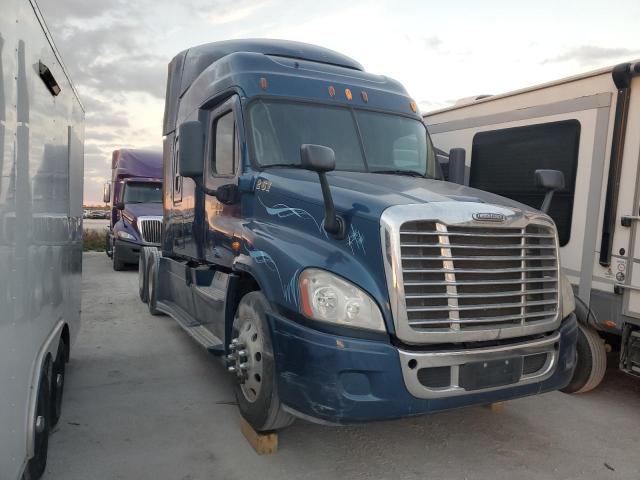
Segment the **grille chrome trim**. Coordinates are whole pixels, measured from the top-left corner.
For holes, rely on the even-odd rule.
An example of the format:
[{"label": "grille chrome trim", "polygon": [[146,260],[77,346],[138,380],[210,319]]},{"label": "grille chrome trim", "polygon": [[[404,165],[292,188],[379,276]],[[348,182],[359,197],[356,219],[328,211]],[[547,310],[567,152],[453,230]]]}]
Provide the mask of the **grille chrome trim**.
[{"label": "grille chrome trim", "polygon": [[[505,215],[506,221],[500,225],[477,222],[471,217],[479,208],[478,203],[446,201],[427,204],[400,205],[389,207],[381,216],[381,235],[388,289],[396,336],[408,344],[452,343],[510,338],[547,332],[558,329],[561,319],[558,242],[553,223],[546,215],[482,203],[481,210]],[[496,286],[484,295],[481,291],[484,286]],[[483,299],[482,304],[474,304],[473,299]],[[497,304],[504,297],[511,301]],[[408,222],[415,222],[412,226],[402,227]],[[489,238],[496,238],[495,245]]]},{"label": "grille chrome trim", "polygon": [[162,223],[163,217],[159,216],[142,216],[137,219],[138,230],[141,236],[142,240],[146,243],[154,245],[160,245],[161,241]]}]

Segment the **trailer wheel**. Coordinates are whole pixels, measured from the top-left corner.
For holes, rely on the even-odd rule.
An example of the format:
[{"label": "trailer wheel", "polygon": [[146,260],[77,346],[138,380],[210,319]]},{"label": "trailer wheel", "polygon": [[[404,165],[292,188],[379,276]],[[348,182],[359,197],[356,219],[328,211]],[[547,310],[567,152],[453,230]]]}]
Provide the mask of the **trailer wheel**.
[{"label": "trailer wheel", "polygon": [[278,396],[273,348],[265,313],[270,310],[269,303],[262,293],[257,291],[246,294],[241,300],[235,315],[233,326],[233,337],[229,364],[229,368],[236,376],[235,394],[241,415],[247,420],[256,431],[267,431],[285,428],[294,421],[294,417],[285,411]]},{"label": "trailer wheel", "polygon": [[40,478],[45,470],[48,452],[48,445],[49,435],[51,427],[50,422],[50,409],[51,361],[47,360],[42,370],[37,394],[36,407],[36,411],[33,428],[34,428],[34,455],[28,462],[24,474],[24,480],[35,480]]},{"label": "trailer wheel", "polygon": [[143,303],[147,303],[149,299],[148,294],[148,278],[147,274],[148,272],[147,263],[148,255],[148,251],[146,247],[144,247],[141,252],[139,257],[138,268],[139,290],[139,295],[140,299]]},{"label": "trailer wheel", "polygon": [[603,378],[606,370],[607,359],[605,346],[603,341],[596,331],[592,328],[579,322],[578,325],[578,333],[576,349],[576,367],[570,383],[562,391],[566,393],[582,393],[590,391],[599,385]]},{"label": "trailer wheel", "polygon": [[55,360],[53,364],[51,383],[51,412],[50,417],[51,429],[57,424],[61,415],[64,387],[66,367],[66,345],[64,339],[61,337],[59,344]]},{"label": "trailer wheel", "polygon": [[116,271],[120,271],[124,270],[125,264],[119,257],[115,243],[114,243],[112,247],[112,256],[113,270]]},{"label": "trailer wheel", "polygon": [[150,251],[148,262],[147,280],[148,284],[148,308],[150,313],[155,316],[162,315],[161,311],[157,309],[157,293],[158,275],[157,277],[158,259],[159,256],[157,251]]}]

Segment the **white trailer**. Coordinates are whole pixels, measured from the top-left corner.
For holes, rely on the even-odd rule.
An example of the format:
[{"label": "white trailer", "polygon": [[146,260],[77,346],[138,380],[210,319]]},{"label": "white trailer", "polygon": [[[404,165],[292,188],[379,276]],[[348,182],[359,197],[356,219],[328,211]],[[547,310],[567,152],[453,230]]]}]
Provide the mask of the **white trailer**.
[{"label": "white trailer", "polygon": [[82,253],[82,218],[84,111],[36,4],[33,0],[2,0],[0,22],[0,479],[37,479],[44,470],[47,457],[48,434],[60,416],[66,362],[79,326]]},{"label": "white trailer", "polygon": [[562,266],[577,294],[577,313],[582,325],[578,343],[578,361],[574,379],[566,391],[577,392],[591,390],[601,381],[606,366],[605,343],[620,349],[620,368],[629,374],[640,375],[640,213],[640,62],[635,61],[500,95],[484,95],[463,100],[451,107],[427,113],[423,117],[438,149],[462,148],[469,153],[459,182],[514,199],[533,206],[540,206],[545,193],[536,190],[533,172],[537,169],[555,169],[564,172],[566,187],[555,195],[550,212],[559,230]]}]

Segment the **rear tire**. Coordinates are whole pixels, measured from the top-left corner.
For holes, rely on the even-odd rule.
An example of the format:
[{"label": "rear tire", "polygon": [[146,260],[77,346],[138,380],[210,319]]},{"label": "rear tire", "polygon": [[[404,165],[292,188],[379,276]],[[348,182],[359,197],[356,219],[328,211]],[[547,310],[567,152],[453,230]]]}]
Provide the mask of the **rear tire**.
[{"label": "rear tire", "polygon": [[143,247],[140,253],[138,265],[139,289],[139,295],[140,299],[143,303],[147,303],[149,299],[148,290],[148,271],[147,267],[148,259],[148,252],[146,247]]},{"label": "rear tire", "polygon": [[578,333],[576,349],[576,367],[570,383],[565,388],[561,390],[565,393],[583,393],[592,390],[599,385],[603,378],[606,371],[607,362],[606,351],[604,342],[597,332],[591,327],[578,322]]},{"label": "rear tire", "polygon": [[157,272],[159,260],[159,253],[156,251],[151,251],[148,260],[147,280],[148,286],[148,307],[150,314],[155,316],[162,315],[162,312],[157,307],[157,293],[158,277]]},{"label": "rear tire", "polygon": [[55,361],[54,361],[52,370],[51,387],[51,428],[56,426],[61,416],[65,380],[67,348],[64,339],[61,338],[59,344]]},{"label": "rear tire", "polygon": [[119,257],[119,256],[115,243],[112,248],[112,254],[113,270],[116,271],[120,271],[124,270],[125,264]]},{"label": "rear tire", "polygon": [[239,375],[235,388],[235,395],[241,414],[256,431],[261,432],[282,429],[292,424],[295,418],[284,410],[279,398],[277,390],[275,363],[272,342],[267,321],[266,314],[270,309],[269,303],[261,292],[255,291],[247,294],[242,298],[235,315],[233,326],[233,337],[241,342],[248,355],[246,360],[237,360],[235,365],[238,370],[240,363],[248,365],[248,369],[243,373],[247,378],[241,384]]},{"label": "rear tire", "polygon": [[50,420],[50,413],[51,409],[50,402],[51,368],[51,361],[47,360],[42,370],[38,389],[34,422],[34,456],[29,460],[25,469],[24,476],[24,480],[36,480],[40,478],[45,471],[48,453],[48,444],[51,427]]}]

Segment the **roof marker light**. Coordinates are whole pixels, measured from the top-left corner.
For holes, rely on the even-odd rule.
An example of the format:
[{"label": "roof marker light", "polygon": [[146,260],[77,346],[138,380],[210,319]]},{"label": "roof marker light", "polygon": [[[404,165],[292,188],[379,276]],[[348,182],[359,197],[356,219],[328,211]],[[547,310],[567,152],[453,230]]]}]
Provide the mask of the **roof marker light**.
[{"label": "roof marker light", "polygon": [[416,113],[417,111],[417,105],[415,101],[411,101],[410,103],[410,107],[412,111],[412,112]]},{"label": "roof marker light", "polygon": [[351,90],[348,88],[346,88],[345,91],[345,96],[347,100],[351,101],[353,97],[352,94]]},{"label": "roof marker light", "polygon": [[260,86],[262,90],[266,90],[268,86],[267,78],[263,77],[261,78],[260,79]]},{"label": "roof marker light", "polygon": [[331,86],[328,87],[328,92],[330,97],[335,97],[336,92],[335,87]]},{"label": "roof marker light", "polygon": [[362,99],[366,104],[368,101],[368,93],[366,91],[362,91],[361,94]]}]

